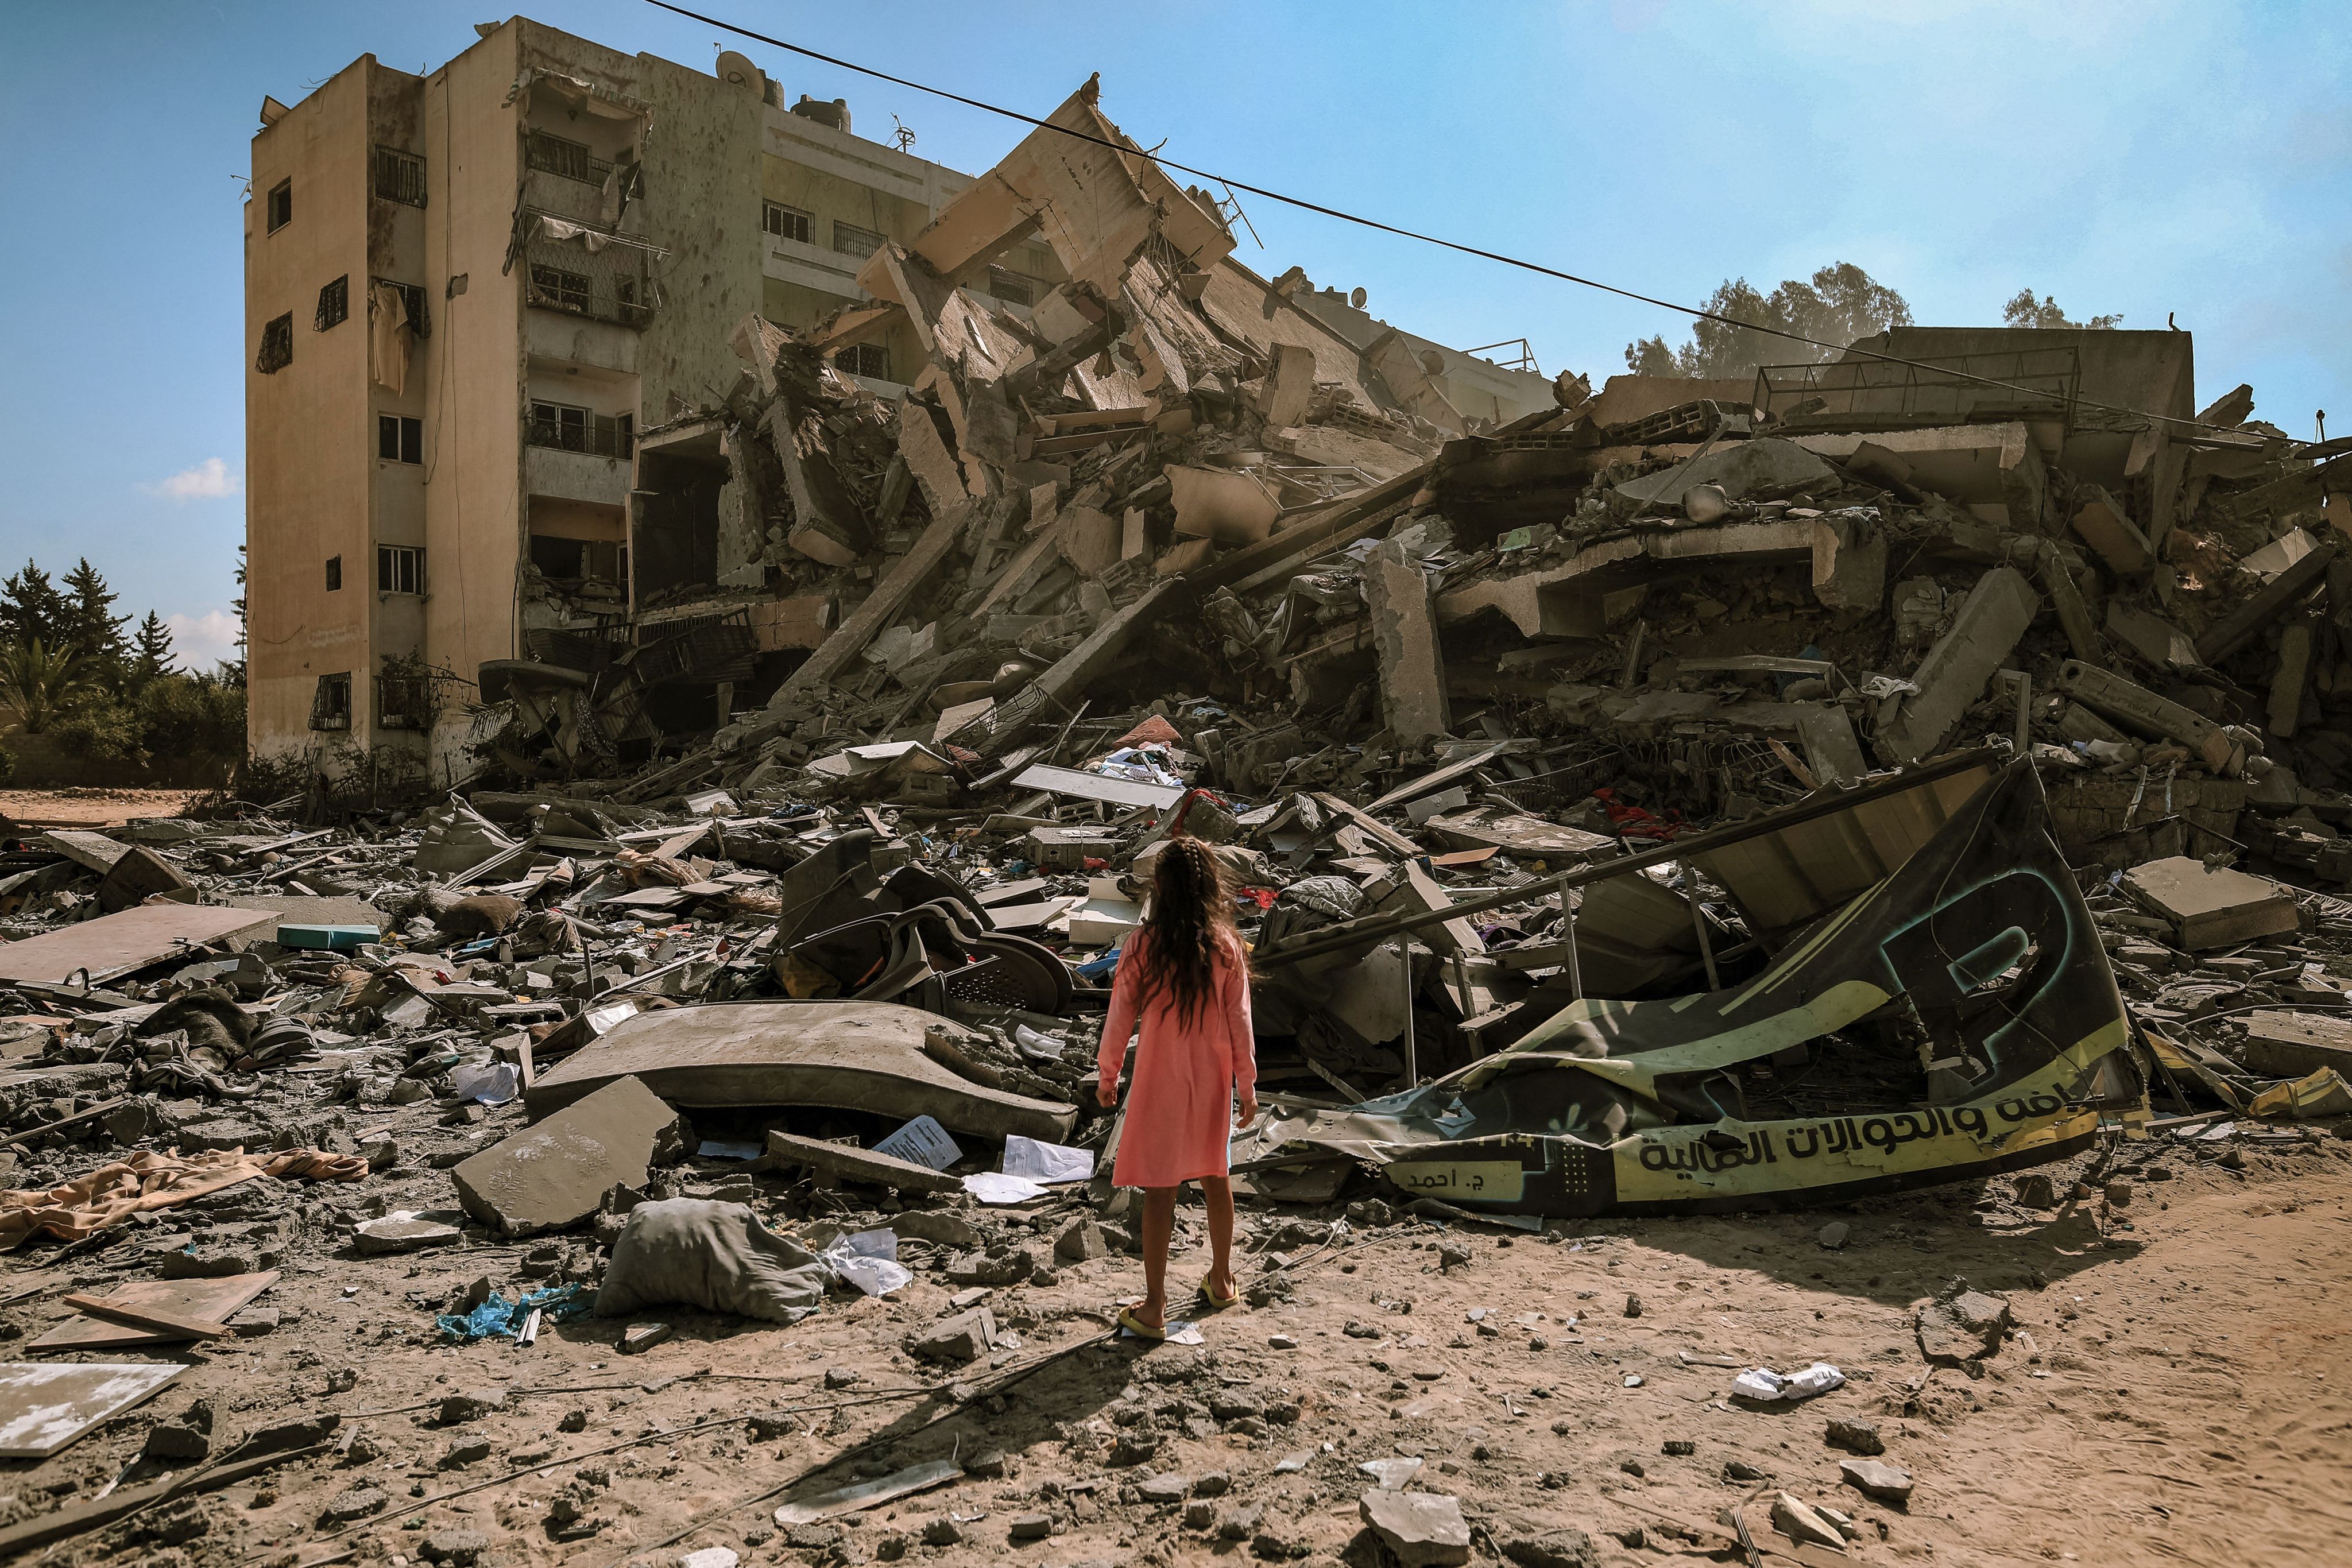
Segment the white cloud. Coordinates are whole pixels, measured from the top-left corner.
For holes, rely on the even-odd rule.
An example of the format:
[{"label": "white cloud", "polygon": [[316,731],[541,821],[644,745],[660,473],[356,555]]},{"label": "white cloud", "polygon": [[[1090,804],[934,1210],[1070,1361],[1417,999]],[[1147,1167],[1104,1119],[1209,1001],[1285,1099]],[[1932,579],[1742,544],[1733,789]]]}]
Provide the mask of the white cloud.
[{"label": "white cloud", "polygon": [[215,609],[199,617],[176,612],[164,618],[180,667],[202,672],[236,656],[236,643],[239,628],[235,615]]},{"label": "white cloud", "polygon": [[240,494],[241,477],[231,471],[223,458],[214,456],[156,483],[141,485],[140,488],[149,494],[181,501],[200,498],[225,498]]}]

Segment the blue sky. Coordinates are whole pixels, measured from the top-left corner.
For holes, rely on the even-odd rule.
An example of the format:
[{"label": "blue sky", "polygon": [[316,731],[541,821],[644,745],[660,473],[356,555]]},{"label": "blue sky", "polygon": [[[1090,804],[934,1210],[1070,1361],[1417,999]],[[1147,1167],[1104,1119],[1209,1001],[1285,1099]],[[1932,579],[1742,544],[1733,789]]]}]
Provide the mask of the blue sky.
[{"label": "blue sky", "polygon": [[[1848,260],[1904,294],[1923,323],[1990,322],[2021,286],[2053,294],[2074,315],[2121,310],[2126,328],[2178,323],[2195,331],[2200,399],[2251,381],[2261,416],[2307,437],[2319,407],[2352,434],[2352,13],[2343,5],[1787,0],[1769,5],[1620,0],[1538,5],[879,4],[819,6],[708,0],[698,8],[816,48],[1042,114],[1097,69],[1106,110],[1134,138],[1202,168],[1693,303],[1730,275],[1764,286]],[[404,69],[436,66],[472,42],[482,5],[90,4],[10,8],[0,189],[15,238],[0,247],[1,563],[95,561],[134,612],[162,611],[192,652],[226,652],[235,546],[242,533],[241,176],[264,93],[292,102],[363,51]],[[1241,259],[1268,275],[1297,262],[1317,283],[1367,287],[1374,314],[1457,346],[1528,336],[1546,371],[1618,371],[1627,340],[1685,328],[1665,312],[1248,199],[1263,252],[1244,238]],[[848,98],[860,133],[914,128],[917,153],[976,172],[1010,147],[1020,128],[983,113],[732,39],[794,94]],[[608,45],[709,69],[722,35],[634,0],[581,0],[526,13]]]}]

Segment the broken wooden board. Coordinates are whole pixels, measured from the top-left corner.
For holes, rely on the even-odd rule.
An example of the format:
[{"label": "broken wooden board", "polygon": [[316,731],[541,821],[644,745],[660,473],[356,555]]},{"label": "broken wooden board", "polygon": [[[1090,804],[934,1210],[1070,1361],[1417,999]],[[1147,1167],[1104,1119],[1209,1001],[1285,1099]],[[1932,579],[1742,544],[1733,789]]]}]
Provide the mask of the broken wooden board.
[{"label": "broken wooden board", "polygon": [[936,1460],[908,1468],[876,1479],[823,1491],[783,1504],[773,1512],[777,1523],[786,1527],[822,1521],[868,1509],[898,1498],[930,1490],[961,1478],[965,1473],[960,1465],[950,1460]]},{"label": "broken wooden board", "polygon": [[26,981],[61,986],[80,974],[94,984],[177,956],[194,956],[193,948],[206,943],[273,934],[279,917],[276,913],[239,907],[163,904],[138,906],[0,946],[0,981]]},{"label": "broken wooden board", "polygon": [[931,1060],[923,1051],[927,1028],[961,1038],[971,1032],[935,1013],[887,1002],[811,1001],[729,1003],[643,1013],[615,1024],[602,1039],[540,1074],[525,1103],[535,1121],[620,1078],[635,1076],[662,1099],[682,1108],[805,1105],[866,1111],[903,1120],[928,1113],[951,1131],[994,1138],[1014,1133],[1049,1142],[1066,1142],[1076,1109],[969,1082]]},{"label": "broken wooden board", "polygon": [[767,1135],[767,1152],[772,1164],[779,1167],[807,1166],[847,1181],[906,1191],[934,1193],[962,1192],[961,1179],[909,1161],[845,1145],[772,1130]]},{"label": "broken wooden board", "polygon": [[1374,813],[1445,788],[1455,781],[1467,778],[1479,768],[1513,748],[1510,742],[1498,742],[1399,786],[1370,803],[1364,810]]},{"label": "broken wooden board", "polygon": [[[226,1321],[275,1283],[281,1277],[277,1270],[207,1279],[131,1281],[107,1294],[106,1301],[136,1310],[155,1310],[186,1319]],[[188,1336],[84,1315],[59,1322],[26,1347],[33,1353],[161,1346],[184,1343]]]},{"label": "broken wooden board", "polygon": [[1549,822],[1542,819],[1504,808],[1489,806],[1432,818],[1423,825],[1447,843],[1463,848],[1488,848],[1536,859],[1591,859],[1616,852],[1616,841],[1605,836]]},{"label": "broken wooden board", "polygon": [[1045,790],[1049,793],[1129,808],[1148,806],[1162,811],[1174,805],[1186,793],[1182,788],[1163,786],[1046,764],[1034,764],[1013,779],[1015,789]]},{"label": "broken wooden board", "polygon": [[0,1458],[45,1458],[68,1446],[98,1424],[148,1399],[186,1369],[173,1363],[0,1363]]}]

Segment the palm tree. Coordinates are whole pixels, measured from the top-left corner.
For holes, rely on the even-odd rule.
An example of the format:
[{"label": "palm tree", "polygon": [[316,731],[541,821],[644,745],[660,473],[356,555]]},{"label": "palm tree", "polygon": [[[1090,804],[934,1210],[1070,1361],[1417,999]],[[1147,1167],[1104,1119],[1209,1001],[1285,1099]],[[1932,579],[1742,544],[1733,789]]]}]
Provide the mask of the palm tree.
[{"label": "palm tree", "polygon": [[26,734],[40,734],[66,712],[74,701],[94,685],[94,672],[83,658],[71,649],[49,650],[38,637],[0,649],[0,700],[15,709]]}]

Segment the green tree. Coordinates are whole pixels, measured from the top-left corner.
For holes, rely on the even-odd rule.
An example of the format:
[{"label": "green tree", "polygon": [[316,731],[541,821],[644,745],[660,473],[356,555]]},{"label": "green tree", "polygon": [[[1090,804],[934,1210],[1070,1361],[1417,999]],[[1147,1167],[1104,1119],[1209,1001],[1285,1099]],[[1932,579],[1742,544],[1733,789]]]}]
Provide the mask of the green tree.
[{"label": "green tree", "polygon": [[123,630],[131,618],[112,612],[119,595],[84,556],[61,581],[67,601],[61,643],[85,655],[100,677],[117,683],[128,673],[131,650]]},{"label": "green tree", "polygon": [[[1863,268],[1843,262],[1817,270],[1809,281],[1785,280],[1767,296],[1742,278],[1725,280],[1705,307],[1713,318],[1694,321],[1691,340],[1675,349],[1659,336],[1627,345],[1627,366],[1634,374],[1725,379],[1750,374],[1759,364],[1818,362],[1833,357],[1844,345],[1890,329],[1913,324],[1907,304],[1897,292],[1874,280]],[[1776,334],[1786,333],[1836,347],[1822,348]]]},{"label": "green tree", "polygon": [[19,644],[37,642],[51,649],[66,647],[70,612],[68,601],[58,590],[48,575],[29,559],[19,572],[0,580],[0,641]]},{"label": "green tree", "polygon": [[0,649],[0,700],[15,709],[26,734],[39,734],[66,714],[96,685],[89,664],[69,648],[51,648],[37,637]]},{"label": "green tree", "polygon": [[2026,287],[2004,303],[2003,325],[2012,328],[2066,329],[2112,329],[2124,319],[2123,314],[2095,315],[2084,321],[2070,320],[2054,300],[2054,296],[2043,296],[2038,301],[2032,288]]},{"label": "green tree", "polygon": [[138,627],[132,646],[131,674],[134,685],[142,685],[157,677],[177,673],[176,659],[169,630],[152,609]]},{"label": "green tree", "polygon": [[237,564],[235,570],[235,582],[240,591],[231,603],[238,623],[238,633],[236,643],[237,657],[221,663],[219,670],[221,677],[235,686],[245,687],[247,677],[247,637],[249,630],[247,601],[246,591],[247,584],[247,546],[241,542],[237,547]]}]

